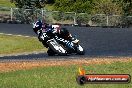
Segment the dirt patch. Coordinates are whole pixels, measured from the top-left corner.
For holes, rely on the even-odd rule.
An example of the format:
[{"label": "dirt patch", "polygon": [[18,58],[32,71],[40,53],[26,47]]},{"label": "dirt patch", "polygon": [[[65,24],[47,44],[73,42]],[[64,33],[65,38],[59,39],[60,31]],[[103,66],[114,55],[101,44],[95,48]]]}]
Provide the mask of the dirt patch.
[{"label": "dirt patch", "polygon": [[6,62],[0,62],[0,72],[6,72],[25,69],[30,69],[39,67],[52,66],[62,66],[73,65],[77,64],[78,65],[82,65],[86,64],[84,65],[97,64],[109,64],[117,61],[122,62],[128,62],[132,61],[132,58],[114,58],[108,57],[110,58],[90,58],[78,59],[58,60],[43,60],[37,61],[39,60],[34,61],[36,60],[32,61],[17,61],[11,62],[13,61],[9,62],[10,61]]}]

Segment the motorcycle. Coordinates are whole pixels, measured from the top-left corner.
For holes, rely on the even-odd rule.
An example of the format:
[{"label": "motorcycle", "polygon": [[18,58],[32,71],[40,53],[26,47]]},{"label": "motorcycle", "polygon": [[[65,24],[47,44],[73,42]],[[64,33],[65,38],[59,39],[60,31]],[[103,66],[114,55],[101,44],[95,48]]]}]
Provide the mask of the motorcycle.
[{"label": "motorcycle", "polygon": [[[79,41],[75,42],[77,40],[76,38],[75,41],[72,42],[73,41],[62,40],[63,41],[63,43],[58,41],[58,37],[57,36],[53,34],[48,30],[49,31],[42,32],[40,36],[41,41],[46,45],[48,49],[47,54],[50,56],[59,55],[63,56],[67,55],[72,54],[84,55],[85,53],[84,49],[82,47],[79,43]],[[67,46],[66,44],[64,44],[67,43],[70,42],[70,44],[71,44],[73,45],[71,46],[72,45]],[[64,43],[65,42],[64,41],[66,42]]]}]

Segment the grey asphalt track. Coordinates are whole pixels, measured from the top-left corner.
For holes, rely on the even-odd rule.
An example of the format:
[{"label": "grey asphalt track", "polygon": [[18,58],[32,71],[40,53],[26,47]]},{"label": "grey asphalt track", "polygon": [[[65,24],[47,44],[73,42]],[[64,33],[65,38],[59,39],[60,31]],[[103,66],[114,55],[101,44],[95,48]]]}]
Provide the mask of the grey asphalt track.
[{"label": "grey asphalt track", "polygon": [[[71,58],[86,57],[92,57],[109,56],[132,56],[132,28],[103,28],[95,27],[97,28],[91,27],[80,27],[64,26],[73,34],[71,35],[76,35],[77,37],[80,41],[80,43],[84,48],[86,52],[86,55],[82,56],[70,55],[72,56],[62,57],[62,55],[61,58],[67,58],[67,57]],[[32,29],[32,25],[24,24],[6,24],[0,23],[0,33],[14,34],[17,35],[32,36],[37,37],[33,31]],[[38,54],[34,54],[26,55],[14,56],[10,57],[8,56],[4,57],[0,57],[1,61],[3,59],[26,59],[24,58],[33,59],[50,58],[60,58],[60,57],[56,56],[57,57],[48,57],[46,53],[42,53]]]}]

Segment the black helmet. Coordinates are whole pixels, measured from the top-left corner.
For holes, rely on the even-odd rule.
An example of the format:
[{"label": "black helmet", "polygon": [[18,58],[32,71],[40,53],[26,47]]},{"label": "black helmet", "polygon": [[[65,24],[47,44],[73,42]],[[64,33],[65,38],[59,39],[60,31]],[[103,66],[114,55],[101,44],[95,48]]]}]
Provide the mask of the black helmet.
[{"label": "black helmet", "polygon": [[68,36],[69,35],[69,31],[65,28],[61,28],[60,31],[60,35],[64,36]]}]

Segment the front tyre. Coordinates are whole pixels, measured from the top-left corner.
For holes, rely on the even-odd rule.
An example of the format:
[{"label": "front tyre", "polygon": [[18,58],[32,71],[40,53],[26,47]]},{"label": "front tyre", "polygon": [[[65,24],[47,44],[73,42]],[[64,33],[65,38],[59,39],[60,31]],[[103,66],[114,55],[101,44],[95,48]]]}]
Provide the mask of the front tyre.
[{"label": "front tyre", "polygon": [[79,45],[78,44],[77,50],[77,54],[80,55],[84,55],[85,54],[85,50]]}]

